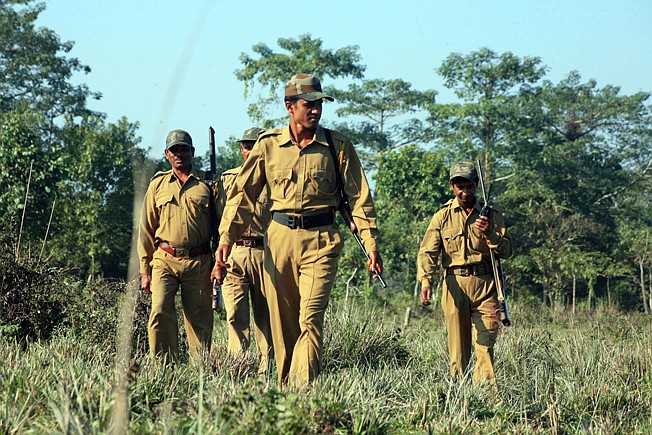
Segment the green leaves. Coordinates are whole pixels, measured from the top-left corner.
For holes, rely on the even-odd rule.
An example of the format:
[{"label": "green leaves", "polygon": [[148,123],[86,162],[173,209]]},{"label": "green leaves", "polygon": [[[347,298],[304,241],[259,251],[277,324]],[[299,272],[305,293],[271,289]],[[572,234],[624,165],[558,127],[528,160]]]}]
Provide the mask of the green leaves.
[{"label": "green leaves", "polygon": [[100,98],[100,94],[90,92],[86,85],[73,85],[69,80],[75,72],[90,73],[90,68],[80,63],[78,59],[67,57],[61,54],[69,53],[73,46],[73,42],[62,42],[53,30],[35,26],[35,22],[45,7],[44,3],[31,4],[31,0],[24,1],[8,1],[0,4],[0,69],[3,77],[0,81],[0,111],[16,110],[20,107],[29,107],[34,111],[44,115],[44,122],[40,125],[47,131],[52,132],[54,128],[52,120],[65,114],[79,115],[89,113],[86,107],[86,98]]},{"label": "green leaves", "polygon": [[262,87],[257,97],[258,101],[249,106],[248,113],[254,124],[259,125],[267,129],[277,126],[282,121],[277,118],[271,118],[273,113],[283,113],[282,100],[283,102],[282,88],[292,75],[299,73],[313,74],[323,80],[327,78],[333,79],[343,77],[362,78],[365,67],[359,63],[360,59],[357,46],[349,46],[334,50],[322,48],[323,43],[320,38],[313,39],[309,34],[303,34],[298,39],[286,38],[279,38],[277,44],[284,52],[276,53],[264,43],[255,44],[252,49],[257,58],[245,53],[241,54],[240,58],[243,68],[235,71],[235,76],[245,84],[245,97],[250,96],[251,88],[257,84]]}]

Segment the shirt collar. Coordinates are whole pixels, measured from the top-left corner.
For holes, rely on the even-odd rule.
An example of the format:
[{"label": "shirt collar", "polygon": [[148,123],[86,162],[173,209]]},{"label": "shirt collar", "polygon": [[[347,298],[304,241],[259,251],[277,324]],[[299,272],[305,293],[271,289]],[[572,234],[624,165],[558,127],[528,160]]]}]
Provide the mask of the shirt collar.
[{"label": "shirt collar", "polygon": [[[456,196],[453,200],[453,205],[452,203],[453,208],[457,208],[462,209],[462,207],[460,203],[459,202],[457,197]],[[477,210],[479,212],[481,211],[482,207],[480,204],[480,201],[479,201],[476,196],[476,201],[473,208]]]},{"label": "shirt collar", "polygon": [[[204,178],[204,171],[201,171],[193,167],[190,172],[189,174],[189,178],[194,178],[198,180],[198,181],[202,181]],[[172,169],[171,168],[168,182],[176,181],[177,177]]]},{"label": "shirt collar", "polygon": [[[292,144],[294,141],[290,128],[289,124],[283,129],[279,138],[278,146],[283,146]],[[327,141],[324,129],[321,125],[318,125],[316,129],[311,143],[317,143],[324,146],[328,147],[328,141]]]}]

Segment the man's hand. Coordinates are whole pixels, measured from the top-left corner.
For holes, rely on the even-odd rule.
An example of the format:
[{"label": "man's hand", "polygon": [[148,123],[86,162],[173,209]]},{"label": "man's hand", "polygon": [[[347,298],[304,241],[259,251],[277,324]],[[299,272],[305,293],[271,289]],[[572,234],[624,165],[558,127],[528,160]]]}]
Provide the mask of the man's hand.
[{"label": "man's hand", "polygon": [[146,296],[149,296],[151,293],[151,281],[152,277],[151,274],[141,274],[141,288]]},{"label": "man's hand", "polygon": [[486,216],[480,216],[475,222],[475,227],[487,236],[491,235],[491,227],[489,218]]},{"label": "man's hand", "polygon": [[216,266],[223,268],[230,268],[230,264],[227,263],[229,255],[230,255],[231,247],[230,245],[220,245],[216,252]]},{"label": "man's hand", "polygon": [[432,288],[429,286],[425,286],[427,287],[423,287],[420,296],[421,301],[422,305],[427,306],[431,304],[430,300],[432,296]]},{"label": "man's hand", "polygon": [[[374,273],[377,271],[382,274],[383,270],[383,264],[382,259],[378,251],[370,251],[369,254],[369,258],[367,262],[367,266],[370,272]],[[375,279],[378,276],[374,275],[374,276]]]},{"label": "man's hand", "polygon": [[214,280],[217,280],[219,284],[222,284],[224,279],[226,275],[226,270],[224,267],[220,267],[216,260],[210,276],[211,282],[214,282]]}]

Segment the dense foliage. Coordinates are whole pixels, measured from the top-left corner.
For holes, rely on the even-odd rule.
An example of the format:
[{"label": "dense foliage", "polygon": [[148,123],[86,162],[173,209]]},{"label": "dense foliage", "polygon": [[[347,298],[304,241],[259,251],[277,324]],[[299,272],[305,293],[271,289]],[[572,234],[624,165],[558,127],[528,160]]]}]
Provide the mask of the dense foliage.
[{"label": "dense foliage", "polygon": [[[402,79],[367,79],[358,46],[328,49],[319,38],[304,36],[278,39],[278,51],[261,42],[241,56],[242,68],[234,73],[244,83],[246,97],[255,85],[263,90],[252,104],[251,123],[268,127],[283,122],[271,114],[282,106],[280,93],[288,71],[310,72],[321,76],[330,93],[337,97],[336,107],[324,106],[324,123],[347,132],[355,141],[375,191],[389,291],[377,291],[365,270],[356,243],[346,243],[333,297],[373,298],[401,302],[415,292],[415,261],[420,239],[434,211],[450,196],[446,173],[455,160],[481,160],[496,203],[506,217],[517,254],[504,264],[513,296],[553,304],[594,306],[601,298],[621,308],[649,312],[652,256],[652,156],[649,93],[622,95],[617,85],[599,86],[573,70],[557,84],[546,79],[547,68],[540,58],[498,54],[485,47],[469,54],[451,53],[435,71],[456,97],[438,102],[438,90],[418,90]],[[139,147],[138,124],[123,119],[114,124],[86,109],[86,99],[100,97],[84,86],[71,84],[71,75],[91,72],[78,59],[67,57],[73,43],[60,41],[54,31],[33,26],[44,6],[29,0],[0,2],[0,70],[6,72],[0,78],[0,181],[5,188],[0,193],[0,216],[17,238],[15,256],[50,267],[71,269],[83,280],[126,277],[134,224],[149,175],[167,166]],[[219,171],[241,164],[234,137],[218,153]],[[197,156],[196,164],[207,167],[205,157]],[[344,82],[345,89],[327,85]]]},{"label": "dense foliage", "polygon": [[[649,433],[652,429],[652,359],[649,315],[652,296],[652,114],[647,91],[625,96],[615,84],[601,87],[572,70],[559,84],[548,81],[543,60],[483,49],[468,54],[452,53],[435,71],[457,98],[436,102],[437,90],[419,91],[402,79],[367,79],[357,45],[331,50],[309,35],[278,40],[279,53],[262,42],[240,57],[243,67],[235,74],[245,85],[246,98],[256,84],[264,90],[250,106],[252,124],[269,128],[287,120],[274,117],[287,71],[315,73],[327,84],[347,82],[347,89],[327,88],[339,105],[325,108],[325,121],[353,137],[374,187],[388,290],[379,290],[365,270],[362,256],[352,239],[346,244],[326,320],[324,372],[308,390],[278,389],[274,377],[257,378],[253,351],[237,361],[225,357],[227,325],[217,320],[212,353],[200,364],[163,365],[146,357],[147,300],[127,278],[133,230],[149,175],[168,166],[139,147],[138,124],[122,119],[113,125],[87,108],[86,101],[101,95],[71,81],[72,75],[90,73],[90,68],[68,55],[74,43],[61,41],[54,31],[33,25],[45,6],[32,0],[0,0],[0,219],[0,433],[62,432],[103,433],[123,424],[132,432],[287,433],[534,432]],[[451,196],[447,176],[452,161],[480,160],[493,187],[492,196],[505,215],[517,254],[505,264],[515,326],[501,334],[496,351],[502,401],[487,401],[484,386],[448,382],[445,331],[438,310],[415,306],[416,253],[432,214]],[[238,165],[242,161],[234,137],[218,152],[218,172]],[[129,403],[129,419],[122,422],[116,404]],[[206,167],[206,157],[195,156],[196,165]]]}]

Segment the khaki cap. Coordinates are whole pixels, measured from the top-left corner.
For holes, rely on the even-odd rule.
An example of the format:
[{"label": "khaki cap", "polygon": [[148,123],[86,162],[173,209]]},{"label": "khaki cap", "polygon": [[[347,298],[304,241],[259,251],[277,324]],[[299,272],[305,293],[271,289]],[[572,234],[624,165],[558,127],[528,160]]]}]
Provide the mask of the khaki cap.
[{"label": "khaki cap", "polygon": [[166,150],[167,150],[176,145],[185,145],[189,147],[189,148],[193,148],[192,139],[188,132],[182,130],[173,130],[168,133],[166,140]]},{"label": "khaki cap", "polygon": [[460,162],[455,164],[454,164],[450,170],[450,176],[449,180],[460,177],[476,182],[478,179],[478,175],[475,167],[472,162]]},{"label": "khaki cap", "polygon": [[287,82],[285,90],[285,96],[296,96],[307,101],[314,101],[320,99],[326,99],[330,101],[334,101],[333,98],[322,92],[321,84],[318,78],[314,76],[305,74],[296,74]]},{"label": "khaki cap", "polygon": [[259,135],[263,133],[265,130],[260,128],[254,127],[253,127],[246,130],[245,131],[240,142],[249,141],[257,141]]}]

